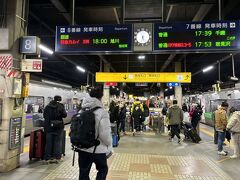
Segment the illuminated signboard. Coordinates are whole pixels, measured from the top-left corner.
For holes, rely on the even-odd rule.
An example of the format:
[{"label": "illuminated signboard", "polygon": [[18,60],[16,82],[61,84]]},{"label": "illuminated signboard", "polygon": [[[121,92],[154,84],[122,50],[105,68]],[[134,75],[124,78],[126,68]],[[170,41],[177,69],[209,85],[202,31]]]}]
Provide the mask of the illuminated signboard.
[{"label": "illuminated signboard", "polygon": [[240,45],[240,30],[239,21],[222,21],[218,22],[202,22],[180,23],[159,23],[154,25],[154,51],[186,51],[223,50],[235,50],[239,49]]},{"label": "illuminated signboard", "polygon": [[56,26],[56,34],[55,51],[58,52],[67,52],[65,53],[72,52],[108,52],[106,51],[113,52],[127,52],[132,51],[132,25],[125,24],[123,25],[88,25],[82,26],[84,25],[78,26]]},{"label": "illuminated signboard", "polygon": [[101,72],[97,72],[96,75],[96,82],[109,82],[109,81],[113,82],[117,82],[136,83],[140,83],[145,82],[149,83],[154,82],[172,82],[177,83],[175,82],[187,83],[191,83],[191,73],[189,72],[169,73],[171,72],[165,73],[150,73],[144,72],[124,73],[113,73]]}]

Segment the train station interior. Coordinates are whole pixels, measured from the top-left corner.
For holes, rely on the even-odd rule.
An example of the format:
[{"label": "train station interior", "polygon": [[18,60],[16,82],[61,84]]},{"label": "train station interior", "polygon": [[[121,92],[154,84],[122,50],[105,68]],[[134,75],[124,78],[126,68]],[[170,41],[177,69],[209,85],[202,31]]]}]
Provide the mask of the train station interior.
[{"label": "train station interior", "polygon": [[[85,180],[89,179],[106,180],[238,180],[240,169],[240,79],[240,25],[240,0],[90,0],[86,1],[76,0],[0,0],[0,180]],[[77,121],[79,126],[93,117],[83,113],[90,113],[94,115],[92,126],[94,139],[99,144],[86,147],[80,143],[77,146],[73,140]],[[103,155],[106,162],[105,175],[100,176],[101,168],[97,159]],[[55,107],[57,113],[61,111],[61,115],[52,116],[48,114]],[[84,168],[86,157],[83,152],[90,157],[90,165]],[[109,139],[110,145],[101,137],[101,132]],[[88,178],[82,176],[86,170],[90,172]],[[95,101],[93,109],[88,105]],[[53,102],[60,106],[60,111]],[[79,136],[85,133],[84,128]],[[93,134],[89,129],[88,136]]]}]

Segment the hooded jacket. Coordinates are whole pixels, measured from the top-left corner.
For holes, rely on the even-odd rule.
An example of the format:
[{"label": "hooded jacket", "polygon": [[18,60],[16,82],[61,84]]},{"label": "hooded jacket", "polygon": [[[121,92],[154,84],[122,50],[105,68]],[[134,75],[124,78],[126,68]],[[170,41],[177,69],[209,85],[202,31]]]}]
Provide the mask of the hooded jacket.
[{"label": "hooded jacket", "polygon": [[132,114],[136,106],[139,106],[142,112],[144,112],[144,110],[143,106],[140,101],[135,101],[132,106],[131,108],[131,112]]},{"label": "hooded jacket", "polygon": [[[89,97],[89,98],[84,99],[82,105],[82,109],[87,108],[94,109],[92,108],[98,107],[102,107],[94,111],[95,117],[95,137],[99,136],[98,141],[99,139],[100,143],[97,147],[95,152],[96,154],[105,153],[112,151],[112,143],[111,128],[109,116],[108,112],[103,109],[103,105],[101,101],[96,98]],[[88,149],[81,149],[81,151],[90,152],[88,153],[93,153],[94,147],[92,147]]]},{"label": "hooded jacket", "polygon": [[169,125],[179,125],[183,120],[183,112],[179,106],[178,105],[174,105],[168,109],[167,116],[169,119]]},{"label": "hooded jacket", "polygon": [[64,105],[58,102],[53,100],[45,107],[43,115],[45,120],[44,123],[44,130],[47,132],[57,132],[58,130],[62,130],[64,127],[57,129],[52,128],[51,125],[51,121],[54,120],[58,120],[63,121],[63,118],[67,117],[67,114],[65,110]]},{"label": "hooded jacket", "polygon": [[235,111],[229,120],[228,124],[227,125],[227,129],[234,133],[240,133],[240,111],[236,111],[236,113]]},{"label": "hooded jacket", "polygon": [[227,114],[223,107],[220,107],[219,109],[215,111],[215,128],[217,131],[224,132],[222,131],[226,130],[227,122],[228,124],[227,119]]}]

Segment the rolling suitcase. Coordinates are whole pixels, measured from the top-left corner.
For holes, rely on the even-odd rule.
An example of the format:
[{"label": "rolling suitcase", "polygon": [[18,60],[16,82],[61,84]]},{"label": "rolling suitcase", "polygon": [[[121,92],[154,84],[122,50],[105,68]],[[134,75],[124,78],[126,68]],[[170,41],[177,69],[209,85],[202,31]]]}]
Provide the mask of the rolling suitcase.
[{"label": "rolling suitcase", "polygon": [[202,140],[201,139],[196,130],[194,129],[193,128],[191,124],[192,123],[185,123],[184,121],[183,125],[184,133],[185,137],[192,140],[193,142],[198,143]]},{"label": "rolling suitcase", "polygon": [[199,135],[198,136],[197,131],[192,128],[191,128],[189,129],[188,130],[188,134],[190,138],[191,138],[193,142],[198,143],[202,140],[201,139]]},{"label": "rolling suitcase", "polygon": [[43,130],[44,129],[39,129],[35,131],[33,131],[31,132],[30,137],[29,155],[29,159],[32,160],[32,158],[44,159],[42,158],[44,158],[45,144],[45,134]]}]

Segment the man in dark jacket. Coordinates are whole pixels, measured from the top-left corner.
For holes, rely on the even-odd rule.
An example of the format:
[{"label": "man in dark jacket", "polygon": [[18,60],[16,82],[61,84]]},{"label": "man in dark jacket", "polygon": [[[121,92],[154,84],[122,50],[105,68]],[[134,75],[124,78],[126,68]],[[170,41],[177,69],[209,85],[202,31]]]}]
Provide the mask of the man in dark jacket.
[{"label": "man in dark jacket", "polygon": [[127,109],[126,111],[126,106],[124,103],[120,108],[119,118],[121,126],[120,127],[120,131],[122,131],[124,135],[126,135],[125,131],[125,127],[126,115]]},{"label": "man in dark jacket", "polygon": [[60,103],[61,99],[61,96],[55,96],[53,100],[45,107],[44,112],[44,117],[45,121],[44,125],[44,129],[46,133],[46,141],[45,152],[45,156],[44,158],[47,163],[52,162],[57,162],[61,160],[62,150],[62,142],[64,126],[63,117],[64,119],[67,115],[63,104]]}]

